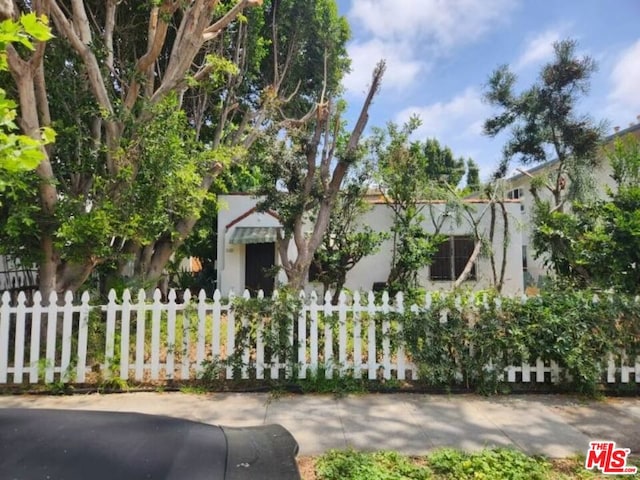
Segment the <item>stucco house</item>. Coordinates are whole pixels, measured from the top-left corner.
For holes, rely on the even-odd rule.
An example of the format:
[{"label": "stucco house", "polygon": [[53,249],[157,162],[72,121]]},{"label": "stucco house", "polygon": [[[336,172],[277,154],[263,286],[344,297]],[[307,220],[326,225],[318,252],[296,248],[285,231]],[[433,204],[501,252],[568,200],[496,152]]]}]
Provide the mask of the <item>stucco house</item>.
[{"label": "stucco house", "polygon": [[[515,200],[519,201],[522,214],[523,227],[521,232],[522,242],[523,273],[525,280],[525,288],[540,286],[543,280],[549,273],[542,258],[536,259],[531,244],[531,240],[533,229],[533,214],[534,200],[530,191],[532,181],[534,177],[549,175],[555,168],[558,160],[553,160],[536,166],[527,170],[522,169],[519,173],[505,180],[505,199],[510,200]],[[596,195],[601,198],[607,198],[607,189],[616,187],[612,175],[612,169],[604,154],[599,164],[593,173]],[[640,116],[638,116],[639,123],[631,124],[626,130],[615,127],[614,133],[605,138],[604,142],[605,148],[619,138],[628,135],[633,135],[640,139]],[[539,189],[540,198],[551,198],[551,193],[544,189]]]},{"label": "stucco house", "polygon": [[[254,292],[260,288],[268,294],[277,286],[286,283],[286,276],[282,270],[277,268],[280,263],[275,243],[281,232],[281,224],[276,211],[259,212],[256,208],[257,198],[247,194],[231,194],[218,197],[222,206],[218,215],[217,284],[223,295],[231,291],[239,294],[246,288]],[[464,268],[473,250],[474,244],[471,220],[458,221],[448,213],[445,203],[432,202],[425,205],[425,229],[433,232],[432,216],[443,219],[441,233],[450,237],[442,245],[431,266],[423,269],[419,276],[420,284],[428,290],[448,290]],[[506,266],[502,292],[508,295],[523,294],[521,223],[521,212],[519,200],[505,202],[508,215],[506,241]],[[377,253],[364,258],[348,273],[345,288],[352,290],[370,291],[377,284],[385,283],[390,272],[394,242],[390,239],[384,242]],[[379,195],[370,195],[367,199],[372,208],[362,217],[361,223],[377,231],[390,231],[393,221],[392,211]],[[473,289],[485,289],[495,284],[489,256],[481,255],[476,261],[469,279],[463,286]],[[480,200],[469,200],[469,206],[482,238],[489,238],[490,216],[487,202]],[[494,252],[498,273],[501,265],[505,239],[502,215],[497,215],[494,238],[490,248]],[[321,283],[308,282],[307,289],[323,293]],[[295,247],[291,241],[289,255],[295,257]]]}]

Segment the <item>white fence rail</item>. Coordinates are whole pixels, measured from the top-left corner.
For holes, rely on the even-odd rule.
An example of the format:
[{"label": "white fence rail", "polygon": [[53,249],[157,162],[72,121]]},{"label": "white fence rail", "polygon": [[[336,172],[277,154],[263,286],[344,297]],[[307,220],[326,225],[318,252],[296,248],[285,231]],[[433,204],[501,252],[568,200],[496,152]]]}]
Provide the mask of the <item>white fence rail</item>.
[{"label": "white fence rail", "polygon": [[[418,379],[417,368],[406,355],[402,345],[392,348],[392,334],[402,327],[384,314],[404,311],[402,293],[391,301],[386,292],[377,304],[373,292],[363,298],[356,292],[349,303],[343,293],[337,305],[332,305],[329,293],[322,302],[313,292],[307,299],[301,293],[302,307],[287,329],[287,341],[296,348],[287,362],[265,339],[276,327],[269,317],[241,318],[233,304],[233,296],[224,300],[217,290],[210,300],[202,292],[195,298],[186,290],[180,303],[174,290],[163,304],[159,290],[149,300],[141,290],[135,300],[127,289],[119,300],[112,290],[107,305],[91,306],[89,295],[84,292],[78,304],[69,292],[60,300],[54,292],[43,305],[39,292],[34,293],[32,305],[27,303],[27,298],[22,292],[14,303],[6,291],[0,300],[0,384],[47,383],[94,383],[111,378],[148,382],[196,379],[219,368],[225,378],[271,379],[295,376],[302,379],[313,373],[332,378],[334,374],[370,379]],[[532,365],[514,365],[506,368],[504,373],[506,382],[557,382],[561,372],[557,365],[539,360]],[[640,382],[640,359],[633,365],[620,364],[611,358],[605,372],[609,383]]]}]

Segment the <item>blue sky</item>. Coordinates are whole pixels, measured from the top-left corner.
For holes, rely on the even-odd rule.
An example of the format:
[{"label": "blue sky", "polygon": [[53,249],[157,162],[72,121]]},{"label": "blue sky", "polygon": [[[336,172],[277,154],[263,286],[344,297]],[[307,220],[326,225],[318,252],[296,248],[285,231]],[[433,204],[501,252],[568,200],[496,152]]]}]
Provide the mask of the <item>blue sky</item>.
[{"label": "blue sky", "polygon": [[353,71],[345,79],[346,97],[351,107],[350,118],[357,115],[375,63],[383,57],[388,63],[381,93],[370,111],[370,125],[382,126],[389,120],[403,122],[412,114],[418,114],[424,122],[416,138],[436,138],[459,156],[471,157],[480,164],[482,177],[486,178],[498,160],[504,138],[491,139],[481,134],[482,123],[491,113],[491,108],[482,101],[483,88],[491,72],[501,64],[509,63],[518,76],[521,89],[532,84],[543,64],[553,58],[552,42],[566,38],[577,39],[579,52],[593,57],[600,67],[592,79],[591,93],[581,102],[580,109],[597,120],[607,120],[611,133],[614,126],[627,127],[640,116],[640,0],[458,0],[338,0],[341,14],[346,15],[352,28],[352,40],[349,45]]}]

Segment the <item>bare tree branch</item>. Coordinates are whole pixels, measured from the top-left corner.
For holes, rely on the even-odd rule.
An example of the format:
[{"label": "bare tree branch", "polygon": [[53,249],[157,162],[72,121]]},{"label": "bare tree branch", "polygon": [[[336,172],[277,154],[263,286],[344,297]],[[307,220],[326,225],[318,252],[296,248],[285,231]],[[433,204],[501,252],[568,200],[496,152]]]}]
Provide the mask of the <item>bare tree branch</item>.
[{"label": "bare tree branch", "polygon": [[453,289],[456,289],[460,287],[462,283],[466,280],[471,272],[472,268],[480,253],[482,244],[481,240],[476,239],[474,249],[464,269],[453,285]]},{"label": "bare tree branch", "polygon": [[114,71],[114,58],[113,35],[115,25],[117,4],[118,6],[118,0],[106,0],[106,10],[104,32],[103,38],[106,50],[107,50],[106,65],[113,74]]},{"label": "bare tree branch", "polygon": [[92,37],[88,17],[85,8],[83,0],[72,0],[73,22],[74,29],[80,40],[83,44],[88,45],[92,43]]},{"label": "bare tree branch", "polygon": [[218,36],[222,30],[224,30],[237,16],[240,13],[247,7],[259,6],[263,4],[263,0],[241,0],[222,18],[204,30],[202,36],[202,42],[210,41]]}]

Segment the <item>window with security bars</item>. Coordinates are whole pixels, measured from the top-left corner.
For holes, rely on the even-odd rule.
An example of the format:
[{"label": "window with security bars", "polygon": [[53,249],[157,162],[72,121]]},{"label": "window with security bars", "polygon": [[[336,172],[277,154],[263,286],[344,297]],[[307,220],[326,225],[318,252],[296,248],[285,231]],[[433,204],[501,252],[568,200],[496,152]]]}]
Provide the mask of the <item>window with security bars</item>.
[{"label": "window with security bars", "polygon": [[[430,279],[433,281],[443,281],[447,280],[451,281],[456,279],[460,276],[473,252],[475,244],[473,238],[469,236],[452,236],[440,245],[438,250],[434,256],[433,261],[430,267]],[[467,280],[476,280],[476,266],[474,262]]]}]

